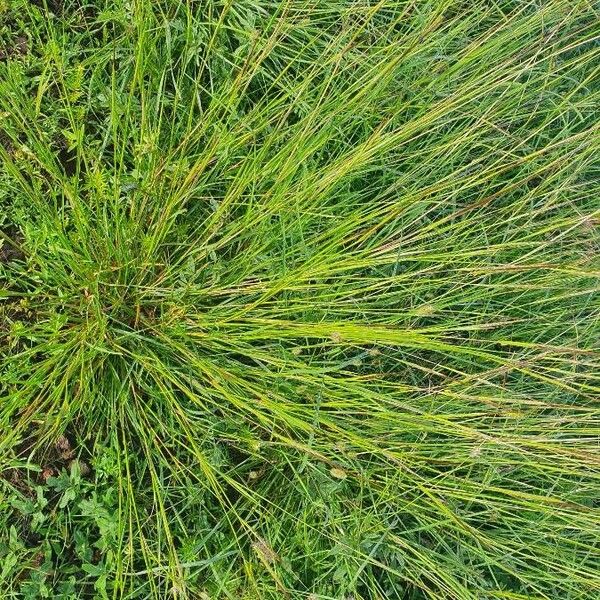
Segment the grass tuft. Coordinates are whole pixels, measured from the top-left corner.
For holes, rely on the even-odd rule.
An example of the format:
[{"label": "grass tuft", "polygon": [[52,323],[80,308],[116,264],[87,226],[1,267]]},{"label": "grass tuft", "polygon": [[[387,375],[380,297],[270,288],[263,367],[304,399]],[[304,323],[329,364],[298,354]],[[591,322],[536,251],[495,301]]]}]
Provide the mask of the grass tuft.
[{"label": "grass tuft", "polygon": [[590,0],[380,0],[155,0],[0,0],[0,588],[2,598],[405,600],[591,600],[600,596],[600,346],[600,45],[600,8]]}]

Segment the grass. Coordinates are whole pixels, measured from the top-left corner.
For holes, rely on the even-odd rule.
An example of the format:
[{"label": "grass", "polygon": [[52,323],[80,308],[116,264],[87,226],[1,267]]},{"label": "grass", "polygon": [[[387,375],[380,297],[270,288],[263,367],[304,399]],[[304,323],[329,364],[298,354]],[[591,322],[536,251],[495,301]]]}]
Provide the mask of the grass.
[{"label": "grass", "polygon": [[0,9],[0,584],[1,598],[407,600],[591,600],[600,597],[600,279],[600,7],[590,0],[266,0],[1,0]]}]

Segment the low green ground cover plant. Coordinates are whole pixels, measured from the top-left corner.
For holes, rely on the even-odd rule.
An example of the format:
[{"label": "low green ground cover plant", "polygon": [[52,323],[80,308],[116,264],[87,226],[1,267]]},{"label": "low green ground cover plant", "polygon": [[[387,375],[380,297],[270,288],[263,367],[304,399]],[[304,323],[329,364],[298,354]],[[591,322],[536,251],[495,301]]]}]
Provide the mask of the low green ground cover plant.
[{"label": "low green ground cover plant", "polygon": [[590,0],[35,0],[0,0],[0,598],[405,600],[592,600],[600,597],[600,353],[600,294],[600,5]]}]

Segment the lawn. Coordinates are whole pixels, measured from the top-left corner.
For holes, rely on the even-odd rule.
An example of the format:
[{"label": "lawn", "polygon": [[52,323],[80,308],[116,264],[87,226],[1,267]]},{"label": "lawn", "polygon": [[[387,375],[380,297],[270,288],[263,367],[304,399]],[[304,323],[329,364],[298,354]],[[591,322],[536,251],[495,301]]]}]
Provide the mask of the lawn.
[{"label": "lawn", "polygon": [[600,598],[600,4],[587,0],[0,0],[0,599],[349,600],[595,600]]}]

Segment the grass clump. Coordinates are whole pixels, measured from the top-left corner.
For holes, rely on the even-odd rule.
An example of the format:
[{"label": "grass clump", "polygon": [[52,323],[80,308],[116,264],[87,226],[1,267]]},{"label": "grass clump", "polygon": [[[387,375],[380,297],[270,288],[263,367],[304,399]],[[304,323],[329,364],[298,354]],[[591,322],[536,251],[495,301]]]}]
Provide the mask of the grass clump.
[{"label": "grass clump", "polygon": [[600,12],[591,1],[327,0],[156,0],[16,0],[0,3],[0,560],[2,598],[377,599],[592,599],[600,596],[599,431],[600,132],[599,128]]}]

